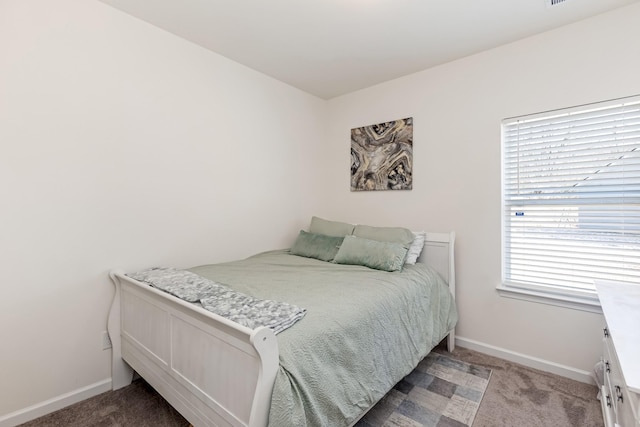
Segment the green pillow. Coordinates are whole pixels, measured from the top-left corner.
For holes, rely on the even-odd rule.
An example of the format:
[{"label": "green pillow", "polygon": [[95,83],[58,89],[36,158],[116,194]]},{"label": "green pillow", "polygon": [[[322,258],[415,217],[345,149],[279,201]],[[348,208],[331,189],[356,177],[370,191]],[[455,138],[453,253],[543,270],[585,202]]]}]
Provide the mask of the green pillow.
[{"label": "green pillow", "polygon": [[318,234],[309,233],[301,230],[294,244],[290,250],[291,254],[305,257],[318,259],[324,261],[332,261],[337,253],[344,237],[336,237]]},{"label": "green pillow", "polygon": [[316,234],[321,234],[329,236],[343,237],[346,235],[351,235],[354,229],[354,225],[342,222],[332,221],[327,220],[313,216],[311,222],[309,232]]},{"label": "green pillow", "polygon": [[352,235],[368,239],[386,242],[399,243],[407,246],[411,244],[415,237],[409,229],[398,227],[375,227],[364,225],[356,225]]},{"label": "green pillow", "polygon": [[345,236],[343,242],[334,258],[334,262],[340,264],[360,265],[379,270],[390,271],[401,271],[408,250],[408,246],[398,243],[377,241],[355,236]]}]

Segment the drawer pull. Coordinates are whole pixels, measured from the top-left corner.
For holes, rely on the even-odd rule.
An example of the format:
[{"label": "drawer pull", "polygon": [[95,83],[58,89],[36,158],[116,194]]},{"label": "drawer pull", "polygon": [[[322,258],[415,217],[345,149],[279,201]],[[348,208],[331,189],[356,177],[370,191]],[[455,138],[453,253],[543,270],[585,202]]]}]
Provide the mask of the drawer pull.
[{"label": "drawer pull", "polygon": [[611,401],[610,395],[607,395],[606,398],[606,403],[607,407],[611,407],[612,406]]},{"label": "drawer pull", "polygon": [[605,361],[605,369],[607,373],[610,373],[611,372],[610,365],[608,361]]},{"label": "drawer pull", "polygon": [[607,327],[606,327],[603,329],[604,337],[609,337],[609,332]]},{"label": "drawer pull", "polygon": [[616,395],[618,401],[623,402],[623,397],[622,392],[620,386],[616,385],[615,387]]}]

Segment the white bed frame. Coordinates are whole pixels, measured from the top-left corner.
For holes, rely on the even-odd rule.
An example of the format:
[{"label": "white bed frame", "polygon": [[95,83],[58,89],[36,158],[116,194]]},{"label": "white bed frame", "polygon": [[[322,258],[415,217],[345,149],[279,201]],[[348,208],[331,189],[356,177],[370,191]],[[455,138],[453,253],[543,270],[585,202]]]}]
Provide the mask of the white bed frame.
[{"label": "white bed frame", "polygon": [[[195,427],[232,426],[267,427],[272,390],[279,364],[279,355],[276,337],[270,329],[262,327],[252,330],[126,276],[118,269],[109,272],[116,289],[108,320],[108,330],[112,343],[112,389],[116,390],[130,384],[135,370]],[[456,234],[452,233],[427,233],[426,244],[418,262],[423,261],[436,269],[449,285],[451,292],[455,297],[454,242]],[[453,329],[447,339],[448,350],[453,351],[455,338]]]}]

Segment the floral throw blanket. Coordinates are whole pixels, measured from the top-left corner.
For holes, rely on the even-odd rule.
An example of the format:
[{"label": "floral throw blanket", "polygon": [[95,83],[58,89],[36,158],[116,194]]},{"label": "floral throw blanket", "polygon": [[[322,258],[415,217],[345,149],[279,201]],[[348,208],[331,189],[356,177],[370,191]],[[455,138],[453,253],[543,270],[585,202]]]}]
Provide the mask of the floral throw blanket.
[{"label": "floral throw blanket", "polygon": [[262,326],[270,328],[277,334],[287,329],[305,316],[307,310],[291,304],[275,301],[258,299],[235,291],[227,286],[210,280],[191,272],[172,268],[154,268],[126,275],[131,278],[151,285],[188,302],[199,303],[207,310],[252,329]]}]

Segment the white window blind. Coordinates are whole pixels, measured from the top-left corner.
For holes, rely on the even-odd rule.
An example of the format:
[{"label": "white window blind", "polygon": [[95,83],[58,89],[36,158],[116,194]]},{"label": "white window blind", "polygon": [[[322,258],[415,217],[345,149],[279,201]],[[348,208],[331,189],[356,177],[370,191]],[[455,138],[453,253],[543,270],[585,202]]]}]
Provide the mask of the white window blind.
[{"label": "white window blind", "polygon": [[503,124],[503,285],[520,287],[553,294],[585,296],[595,294],[594,279],[617,280],[640,283],[640,96],[505,120]]}]

